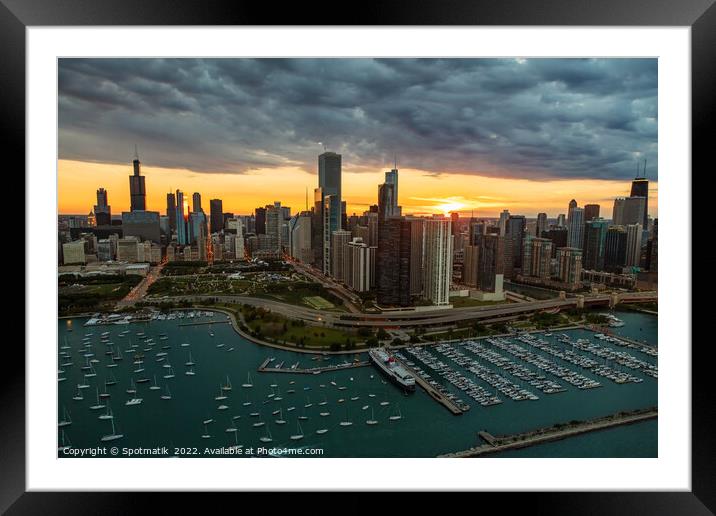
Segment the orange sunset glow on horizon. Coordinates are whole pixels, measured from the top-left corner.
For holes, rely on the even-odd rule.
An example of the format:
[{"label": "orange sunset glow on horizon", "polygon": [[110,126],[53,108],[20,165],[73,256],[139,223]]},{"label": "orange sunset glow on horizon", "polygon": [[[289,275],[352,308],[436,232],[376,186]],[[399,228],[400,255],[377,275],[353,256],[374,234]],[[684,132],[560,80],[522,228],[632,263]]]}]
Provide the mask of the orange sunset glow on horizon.
[{"label": "orange sunset glow on horizon", "polygon": [[[440,174],[412,169],[400,169],[399,201],[405,214],[424,215],[458,213],[462,216],[497,217],[503,209],[532,218],[541,211],[552,217],[566,212],[569,201],[575,198],[579,205],[598,203],[601,207],[600,216],[610,218],[614,197],[629,196],[629,180],[569,179],[539,180],[487,177],[473,174],[447,173]],[[246,215],[253,213],[255,208],[279,201],[296,213],[312,206],[313,190],[317,185],[317,175],[298,168],[263,168],[241,174],[196,172],[184,169],[152,167],[142,164],[142,174],[146,177],[147,195],[147,209],[165,214],[166,208],[166,193],[180,190],[186,194],[201,193],[204,211],[208,211],[209,199],[222,199],[224,212]],[[66,160],[58,160],[58,210],[60,214],[88,214],[96,202],[96,190],[101,187],[108,191],[108,199],[114,216],[129,210],[129,176],[131,172],[131,162],[125,165]],[[345,167],[342,176],[342,189],[348,215],[361,213],[377,202],[378,185],[384,182],[384,173],[389,167],[371,172],[353,172]],[[658,217],[657,181],[650,181],[649,214]]]}]

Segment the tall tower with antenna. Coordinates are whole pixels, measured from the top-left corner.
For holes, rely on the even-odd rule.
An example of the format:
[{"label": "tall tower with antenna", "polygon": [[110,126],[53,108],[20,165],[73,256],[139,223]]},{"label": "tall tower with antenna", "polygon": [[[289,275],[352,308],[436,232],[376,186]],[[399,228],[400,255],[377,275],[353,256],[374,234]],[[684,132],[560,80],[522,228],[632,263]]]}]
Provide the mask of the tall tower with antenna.
[{"label": "tall tower with antenna", "polygon": [[632,182],[630,194],[631,197],[645,197],[642,225],[643,230],[648,228],[648,212],[649,182],[646,176],[646,171],[647,161],[645,158],[643,169],[641,175],[639,172],[639,168],[637,163],[637,175]]},{"label": "tall tower with antenna", "polygon": [[141,175],[141,165],[136,144],[135,145],[135,152],[133,162],[133,175],[129,175],[130,191],[130,211],[142,211],[146,210],[146,198],[145,177]]}]

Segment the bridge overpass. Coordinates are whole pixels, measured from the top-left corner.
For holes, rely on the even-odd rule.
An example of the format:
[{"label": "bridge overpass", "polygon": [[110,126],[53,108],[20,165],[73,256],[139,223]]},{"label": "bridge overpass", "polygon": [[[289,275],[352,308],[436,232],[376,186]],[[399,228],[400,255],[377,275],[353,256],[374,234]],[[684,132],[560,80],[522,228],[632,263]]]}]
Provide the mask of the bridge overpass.
[{"label": "bridge overpass", "polygon": [[263,308],[290,318],[313,324],[317,323],[333,327],[380,327],[433,326],[449,324],[469,320],[482,320],[526,314],[544,310],[578,308],[597,306],[612,307],[619,303],[657,301],[657,292],[635,292],[631,293],[586,295],[561,299],[541,300],[494,305],[431,310],[372,313],[353,313],[322,311],[296,305],[292,305],[273,300],[243,296],[175,296],[155,301],[180,301],[203,302],[214,299],[221,303],[238,304],[245,304],[259,308]]}]

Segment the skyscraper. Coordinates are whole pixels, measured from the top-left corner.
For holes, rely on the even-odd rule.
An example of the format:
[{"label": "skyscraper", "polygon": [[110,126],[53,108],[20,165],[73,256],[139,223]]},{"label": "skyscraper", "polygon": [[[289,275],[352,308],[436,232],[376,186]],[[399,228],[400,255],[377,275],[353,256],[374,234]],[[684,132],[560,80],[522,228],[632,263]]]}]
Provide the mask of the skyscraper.
[{"label": "skyscraper", "polygon": [[379,218],[384,218],[396,216],[400,216],[396,209],[395,185],[387,182],[378,186],[378,208]]},{"label": "skyscraper", "polygon": [[582,208],[574,207],[573,208],[570,203],[570,208],[567,221],[568,237],[568,247],[573,248],[582,249],[583,244],[584,226],[584,211]]},{"label": "skyscraper", "polygon": [[411,298],[410,293],[411,224],[402,217],[389,217],[378,221],[378,247],[376,255],[376,268],[377,304],[385,306],[409,306]]},{"label": "skyscraper", "polygon": [[255,234],[266,234],[266,209],[259,207],[255,209]]},{"label": "skyscraper", "polygon": [[332,268],[331,266],[332,276],[337,280],[348,284],[348,279],[351,275],[350,264],[351,257],[348,246],[351,241],[351,232],[344,230],[333,231],[331,244],[332,256]]},{"label": "skyscraper", "polygon": [[625,199],[624,197],[617,197],[614,201],[612,216],[612,225],[623,225],[623,218]]},{"label": "skyscraper", "polygon": [[223,203],[221,199],[210,199],[210,223],[211,233],[220,233],[224,226],[223,213]]},{"label": "skyscraper", "polygon": [[99,226],[111,225],[111,208],[108,204],[108,200],[107,191],[103,188],[99,188],[96,193],[97,195],[97,203],[94,207],[94,212],[96,219],[96,225]]},{"label": "skyscraper", "polygon": [[170,231],[176,231],[177,227],[176,220],[177,222],[176,213],[176,198],[174,193],[170,192],[167,195],[167,203],[166,214],[169,220]]},{"label": "skyscraper", "polygon": [[451,230],[451,221],[445,218],[441,219],[434,218],[425,221],[425,247],[423,293],[423,297],[431,301],[433,305],[449,305],[449,296],[452,273],[453,249],[453,236]]},{"label": "skyscraper", "polygon": [[374,283],[372,278],[375,272],[375,256],[376,248],[368,246],[361,238],[353,238],[347,247],[350,259],[350,276],[346,278],[346,282],[350,288],[358,292],[364,292],[370,290]]},{"label": "skyscraper", "polygon": [[539,238],[543,238],[542,233],[548,229],[547,218],[547,213],[538,213],[537,220],[535,236]]},{"label": "skyscraper", "polygon": [[508,209],[507,211],[506,209],[501,212],[499,220],[499,235],[504,237],[506,233],[506,229],[507,221],[510,215]]},{"label": "skyscraper", "polygon": [[322,268],[324,273],[330,274],[331,262],[330,256],[331,236],[333,232],[342,229],[342,195],[341,188],[342,180],[341,155],[333,152],[325,152],[318,157],[318,165],[319,187],[322,197],[323,219],[323,249]]},{"label": "skyscraper", "polygon": [[637,197],[628,197],[624,199],[621,219],[617,223],[621,225],[640,224],[642,228],[646,228],[642,223],[644,219],[644,211],[647,199],[641,195]]},{"label": "skyscraper", "polygon": [[523,276],[545,279],[549,279],[552,254],[552,243],[549,239],[543,238],[538,238],[528,235],[524,237],[523,252],[523,261],[521,271]]},{"label": "skyscraper", "polygon": [[393,195],[392,199],[393,205],[392,210],[395,215],[401,215],[401,210],[399,205],[398,190],[398,171],[397,167],[385,172],[385,184],[393,184]]},{"label": "skyscraper", "polygon": [[641,256],[642,228],[641,224],[630,224],[626,226],[627,234],[625,264],[627,266],[640,266]]},{"label": "skyscraper", "polygon": [[197,213],[200,212],[204,213],[203,212],[201,200],[201,194],[198,192],[194,192],[192,198],[193,207],[192,205],[192,211]]},{"label": "skyscraper", "polygon": [[267,242],[270,250],[280,252],[282,244],[282,232],[283,212],[280,201],[275,201],[273,205],[266,205],[266,235],[268,238]]},{"label": "skyscraper", "polygon": [[411,295],[422,295],[423,291],[423,285],[425,245],[425,219],[419,218],[410,218],[409,221],[411,228],[411,248],[410,271],[410,291]]},{"label": "skyscraper", "polygon": [[639,175],[632,181],[630,194],[631,197],[644,197],[643,214],[641,220],[637,221],[642,225],[642,228],[648,228],[648,204],[649,182],[645,176],[646,174],[646,164],[645,162],[643,174],[639,178]]},{"label": "skyscraper", "polygon": [[504,263],[504,247],[505,237],[494,234],[486,234],[480,236],[477,241],[479,249],[477,279],[479,291],[493,293],[499,297],[503,297]]},{"label": "skyscraper", "polygon": [[567,247],[557,249],[557,275],[560,281],[574,288],[581,285],[581,273],[582,267],[581,263],[582,255],[582,249]]},{"label": "skyscraper", "polygon": [[187,245],[189,242],[189,232],[187,226],[189,211],[188,200],[184,199],[184,195],[182,191],[178,190],[176,192],[176,221],[177,243],[181,245]]},{"label": "skyscraper", "polygon": [[512,278],[515,273],[514,269],[521,269],[522,265],[522,248],[526,225],[526,220],[524,216],[520,215],[510,215],[506,223],[506,232],[505,236],[506,256],[510,257],[511,262],[505,264],[509,274],[505,274],[508,278]]},{"label": "skyscraper", "polygon": [[606,237],[608,229],[608,221],[598,218],[586,222],[585,227],[582,267],[587,270],[599,271],[604,270]]},{"label": "skyscraper", "polygon": [[584,207],[584,215],[585,223],[599,217],[600,211],[600,204],[586,204]]},{"label": "skyscraper", "polygon": [[133,175],[129,176],[130,192],[130,211],[145,210],[146,208],[146,200],[145,177],[141,175],[141,165],[135,147],[135,156],[133,162]]},{"label": "skyscraper", "polygon": [[607,231],[605,242],[604,265],[604,270],[608,272],[619,272],[626,262],[626,254],[627,232],[623,226],[610,226]]}]

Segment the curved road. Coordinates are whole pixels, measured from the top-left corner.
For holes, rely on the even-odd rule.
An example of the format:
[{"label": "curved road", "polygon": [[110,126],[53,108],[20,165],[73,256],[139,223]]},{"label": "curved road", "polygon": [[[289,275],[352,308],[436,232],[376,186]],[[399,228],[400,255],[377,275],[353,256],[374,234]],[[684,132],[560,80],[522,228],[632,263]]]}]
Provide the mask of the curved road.
[{"label": "curved road", "polygon": [[[242,296],[206,296],[174,296],[163,298],[163,300],[200,302],[212,299],[222,303],[241,303],[270,310],[290,318],[313,323],[319,322],[330,326],[369,327],[437,325],[469,320],[501,317],[554,308],[576,306],[578,301],[576,298],[531,301],[490,306],[467,307],[426,311],[397,312],[370,314],[366,313],[356,314],[321,311],[295,305],[291,305],[267,299]],[[630,293],[621,295],[624,300],[635,299],[656,299],[656,293]],[[596,304],[609,303],[609,295],[595,295],[584,298],[586,304]]]}]

